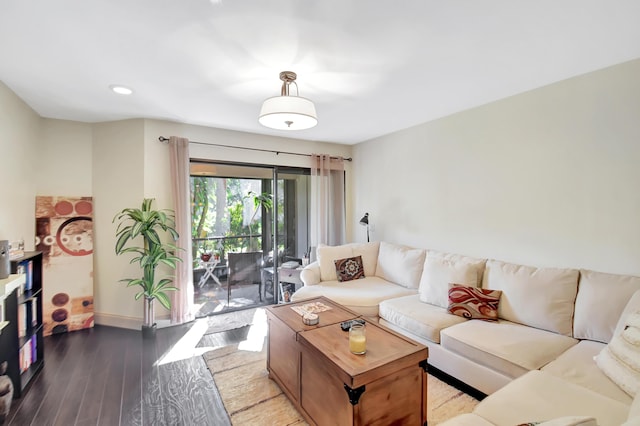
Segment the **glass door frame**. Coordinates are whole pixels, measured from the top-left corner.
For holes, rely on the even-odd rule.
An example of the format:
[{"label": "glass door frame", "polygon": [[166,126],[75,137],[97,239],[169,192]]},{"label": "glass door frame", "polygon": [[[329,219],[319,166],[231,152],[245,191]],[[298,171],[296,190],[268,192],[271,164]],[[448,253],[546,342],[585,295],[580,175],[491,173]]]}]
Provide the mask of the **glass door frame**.
[{"label": "glass door frame", "polygon": [[[310,168],[291,166],[283,166],[275,165],[220,161],[191,158],[190,165],[197,163],[205,164],[212,167],[218,165],[223,166],[257,168],[271,170],[271,192],[273,199],[273,208],[269,211],[262,210],[262,216],[261,238],[263,242],[265,238],[273,237],[270,245],[265,245],[264,242],[260,245],[265,251],[271,248],[273,255],[273,279],[271,285],[272,287],[273,303],[277,303],[281,302],[279,283],[280,283],[280,275],[278,270],[280,266],[280,254],[278,248],[281,242],[281,237],[278,231],[278,213],[280,205],[280,191],[278,179],[286,182],[286,179],[281,177],[284,174],[297,174],[310,176],[311,172]],[[307,186],[305,190],[306,198],[306,214],[307,229],[303,231],[307,234],[303,241],[309,242],[309,202],[308,193],[311,187]],[[227,178],[252,179],[252,177],[243,177],[239,174],[238,176],[218,175],[213,174],[209,175],[197,174],[190,172],[190,178],[195,177]],[[286,215],[287,203],[283,198],[284,206],[284,215]],[[283,244],[287,244],[286,235],[282,235],[284,239]],[[268,222],[272,230],[265,229]],[[298,241],[296,241],[296,248],[298,245]],[[265,288],[265,297],[267,292]]]}]

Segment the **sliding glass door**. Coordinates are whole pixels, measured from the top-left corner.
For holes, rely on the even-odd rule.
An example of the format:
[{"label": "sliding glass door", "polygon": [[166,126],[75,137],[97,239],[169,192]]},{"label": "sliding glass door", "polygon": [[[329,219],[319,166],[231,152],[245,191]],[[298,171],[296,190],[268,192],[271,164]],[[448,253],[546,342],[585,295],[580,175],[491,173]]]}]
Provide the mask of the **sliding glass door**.
[{"label": "sliding glass door", "polygon": [[278,255],[272,270],[275,302],[289,302],[291,294],[301,287],[300,272],[303,260],[309,256],[309,219],[310,205],[309,201],[310,185],[310,169],[287,168],[279,167],[274,170],[275,180],[277,184],[275,188],[275,198],[276,202],[274,224],[277,231],[274,235],[275,240],[273,245]]},{"label": "sliding glass door", "polygon": [[[198,316],[202,316],[286,300],[299,282],[294,282],[297,269],[292,266],[301,262],[308,250],[309,170],[301,169],[219,163],[191,162],[192,219],[192,245],[194,264],[195,303],[199,308]],[[283,265],[287,268],[284,290],[279,277]]]}]

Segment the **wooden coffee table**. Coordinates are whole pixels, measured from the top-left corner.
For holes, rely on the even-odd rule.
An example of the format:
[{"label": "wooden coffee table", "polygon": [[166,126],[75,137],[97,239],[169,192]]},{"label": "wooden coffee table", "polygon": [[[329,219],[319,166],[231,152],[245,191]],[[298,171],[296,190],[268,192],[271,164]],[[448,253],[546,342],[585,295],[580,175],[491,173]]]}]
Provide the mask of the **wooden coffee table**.
[{"label": "wooden coffee table", "polygon": [[[317,298],[292,304],[267,307],[269,324],[268,353],[267,367],[271,378],[277,382],[291,401],[310,424],[317,425],[334,424],[354,425],[427,424],[427,386],[426,365],[428,350],[425,346],[394,332],[371,321],[367,321],[367,354],[355,355],[349,351],[348,333],[341,330],[339,323],[344,320],[356,318],[358,314],[325,298]],[[321,302],[332,308],[319,314],[320,324],[313,326],[303,325],[301,317],[290,307],[303,305],[312,302]]]}]

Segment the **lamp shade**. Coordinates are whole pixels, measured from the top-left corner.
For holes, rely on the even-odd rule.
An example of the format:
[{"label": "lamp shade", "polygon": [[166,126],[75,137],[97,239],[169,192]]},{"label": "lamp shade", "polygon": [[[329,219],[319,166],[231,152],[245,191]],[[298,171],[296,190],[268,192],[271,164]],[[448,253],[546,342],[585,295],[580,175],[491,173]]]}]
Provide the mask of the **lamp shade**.
[{"label": "lamp shade", "polygon": [[362,218],[359,223],[362,225],[367,226],[369,225],[369,215],[370,214],[366,213],[365,214]]},{"label": "lamp shade", "polygon": [[259,122],[263,125],[270,128],[281,130],[301,130],[314,127],[318,123],[315,106],[311,100],[302,97],[296,96],[277,96],[265,100],[262,106],[259,117]]}]

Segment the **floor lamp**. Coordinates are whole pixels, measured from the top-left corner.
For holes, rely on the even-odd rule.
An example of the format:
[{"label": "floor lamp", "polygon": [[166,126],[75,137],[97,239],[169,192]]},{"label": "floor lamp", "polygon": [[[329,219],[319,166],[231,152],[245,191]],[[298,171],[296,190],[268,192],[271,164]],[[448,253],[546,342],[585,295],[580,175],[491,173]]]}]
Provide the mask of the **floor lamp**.
[{"label": "floor lamp", "polygon": [[366,226],[367,234],[367,242],[370,242],[369,231],[369,215],[370,214],[366,213],[365,214],[362,218],[359,223],[364,226]]}]

